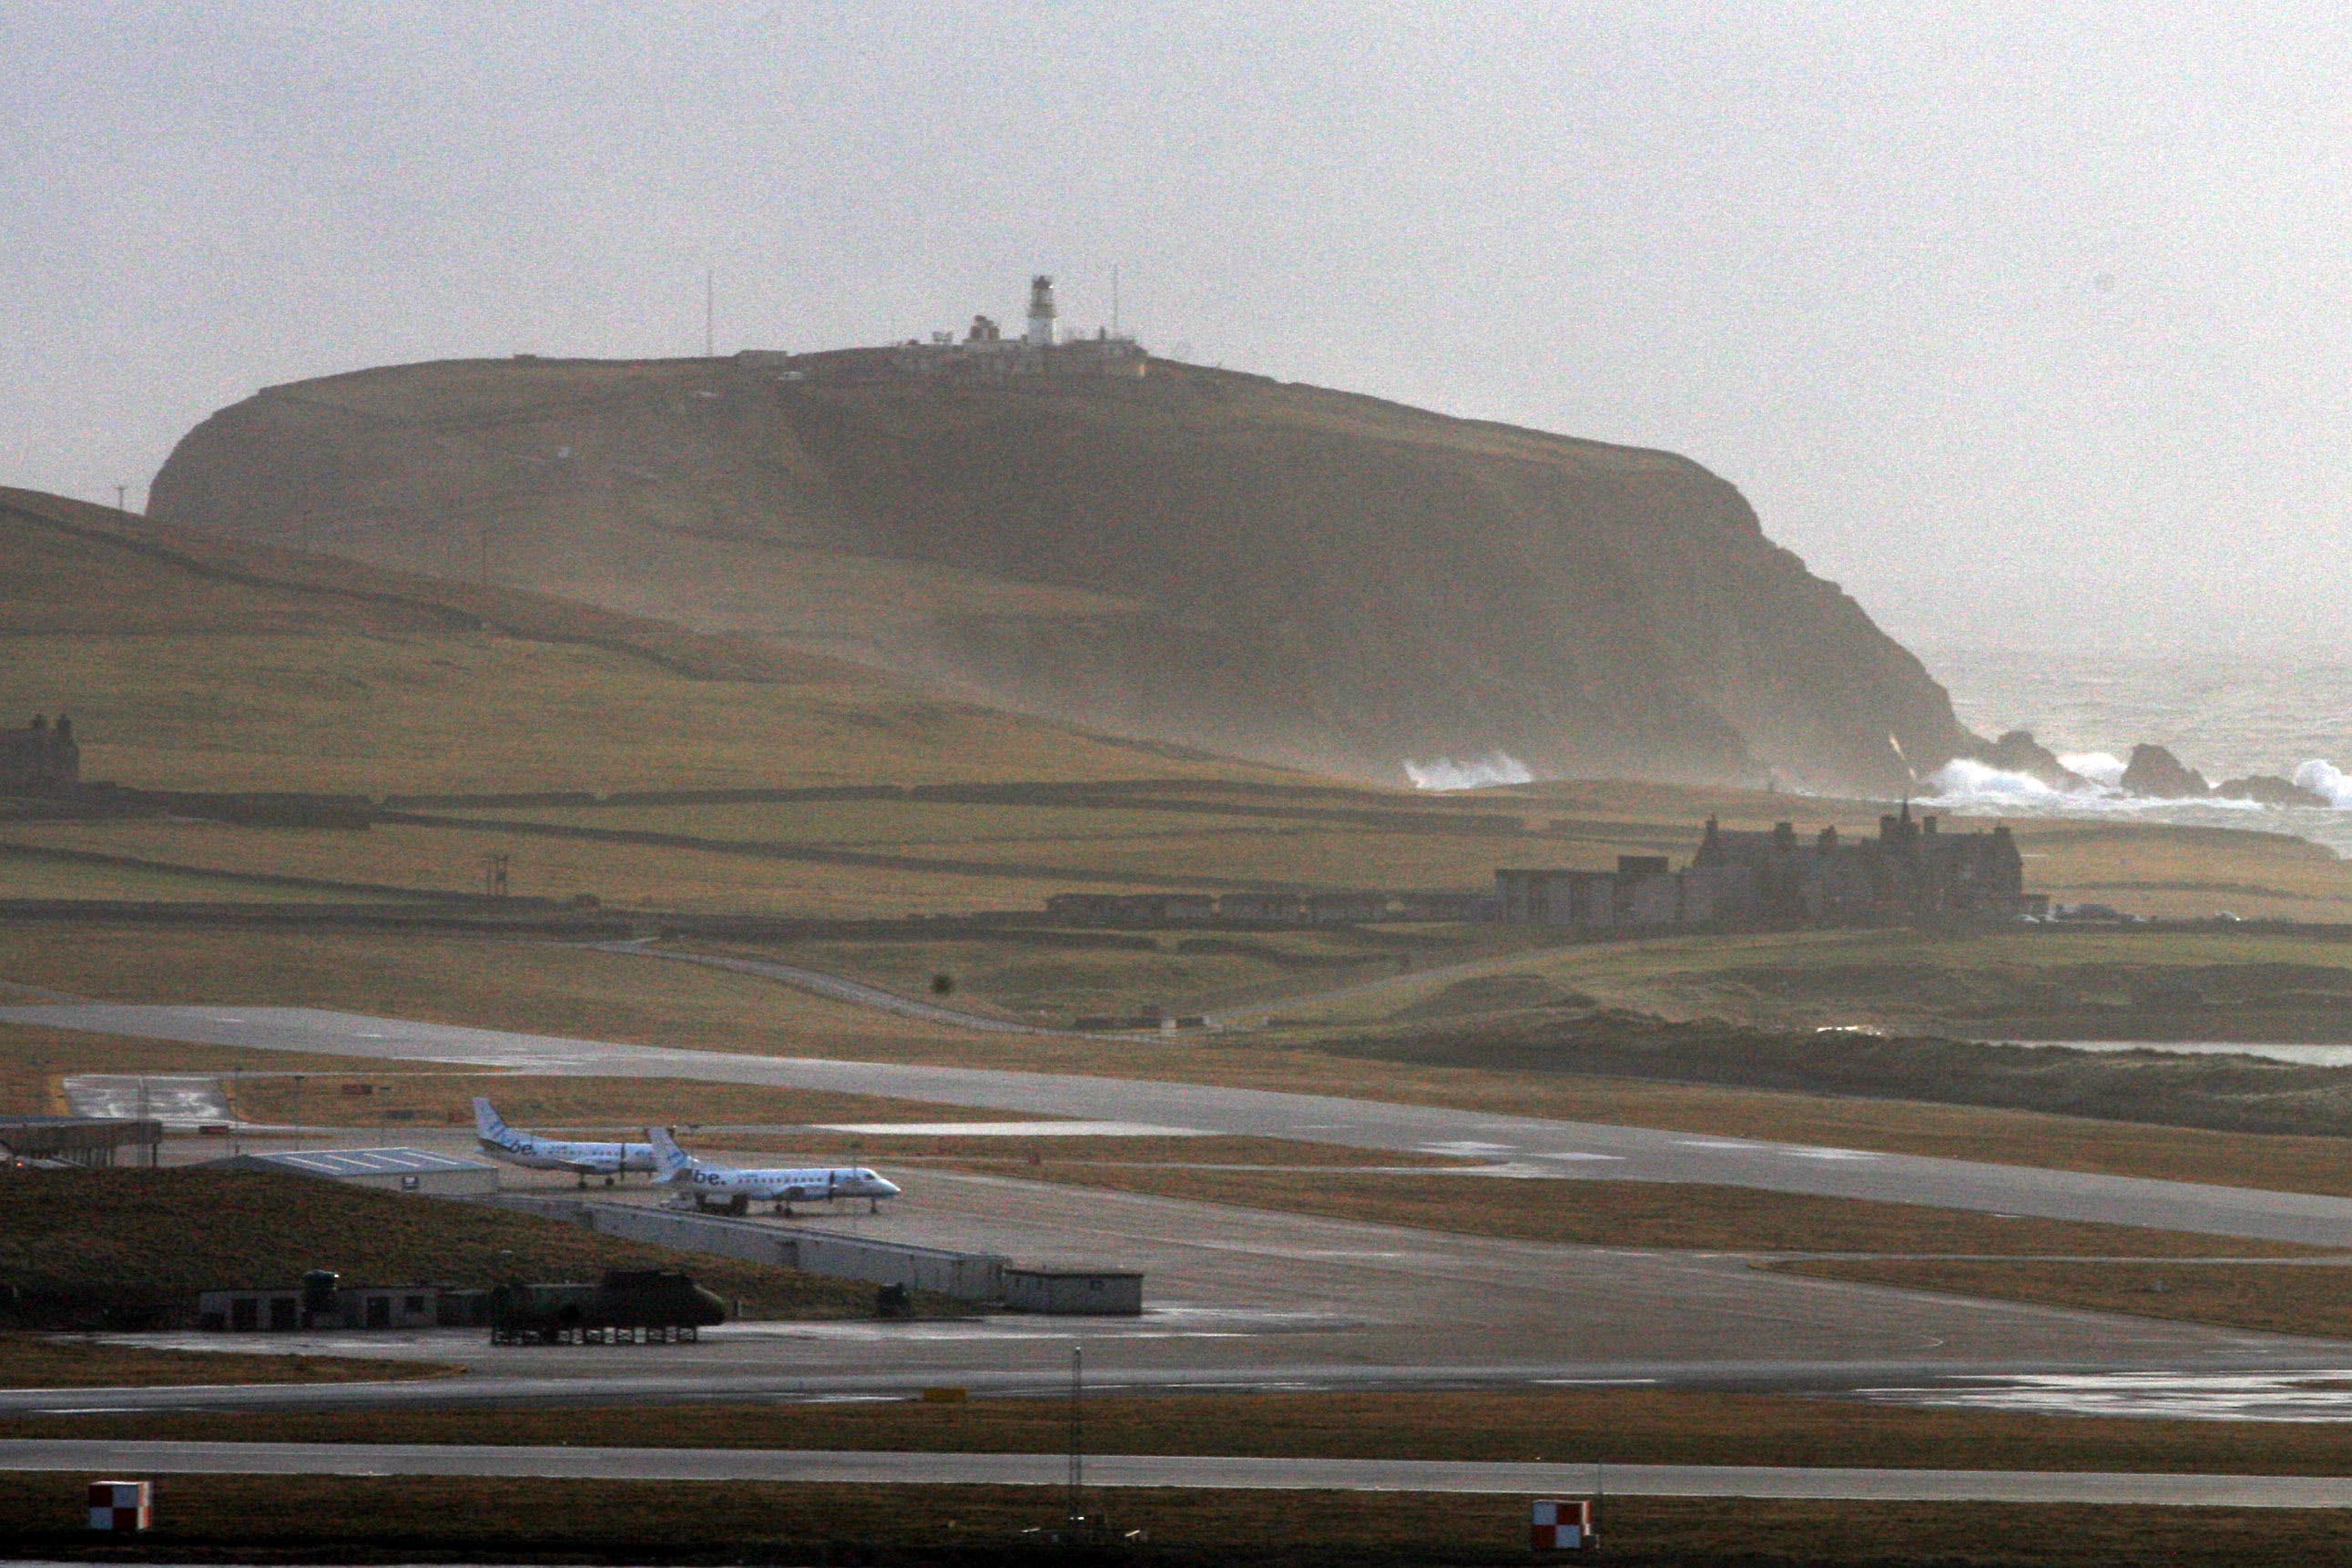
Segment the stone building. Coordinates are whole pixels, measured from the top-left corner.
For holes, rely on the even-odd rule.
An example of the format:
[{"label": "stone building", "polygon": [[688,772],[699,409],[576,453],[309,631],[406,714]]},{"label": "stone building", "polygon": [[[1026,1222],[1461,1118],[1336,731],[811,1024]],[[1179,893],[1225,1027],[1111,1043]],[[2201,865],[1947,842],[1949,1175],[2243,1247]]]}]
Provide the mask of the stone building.
[{"label": "stone building", "polygon": [[53,726],[45,716],[37,716],[24,729],[0,730],[0,795],[60,794],[73,790],[80,777],[79,753],[71,720],[61,714]]},{"label": "stone building", "polygon": [[1769,922],[1843,925],[1940,919],[2009,920],[2023,911],[2022,860],[2008,826],[1997,824],[1990,832],[1946,834],[1934,816],[1914,819],[1906,801],[1900,813],[1881,816],[1876,838],[1842,840],[1833,826],[1803,839],[1788,822],[1765,831],[1725,831],[1710,817],[1692,868],[1744,871],[1751,882],[1755,918]]},{"label": "stone building", "polygon": [[1620,856],[1616,870],[1505,869],[1496,871],[1496,894],[1505,921],[1591,928],[1632,927],[1886,924],[1931,920],[2004,921],[2026,911],[2032,903],[2022,890],[2022,860],[2005,825],[1985,833],[1945,834],[1933,816],[1914,820],[1906,803],[1899,813],[1883,816],[1875,838],[1843,840],[1833,826],[1803,837],[1787,822],[1766,831],[1726,831],[1711,817],[1689,867],[1675,872],[1665,857]]}]

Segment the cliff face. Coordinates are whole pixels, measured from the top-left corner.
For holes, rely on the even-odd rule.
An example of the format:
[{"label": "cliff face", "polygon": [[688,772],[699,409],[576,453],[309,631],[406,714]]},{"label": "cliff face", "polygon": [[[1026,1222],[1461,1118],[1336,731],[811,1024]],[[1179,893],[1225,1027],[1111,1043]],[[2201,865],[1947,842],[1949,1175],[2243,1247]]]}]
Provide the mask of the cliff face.
[{"label": "cliff face", "polygon": [[1734,488],[1680,457],[1459,420],[1347,395],[1161,363],[1143,381],[1032,381],[982,389],[856,377],[856,355],[804,358],[804,382],[746,362],[457,362],[372,371],[268,390],[213,416],[181,442],[152,487],[153,516],[417,571],[562,594],[615,608],[863,660],[990,702],[1128,733],[1396,783],[1403,759],[1508,752],[1542,776],[1624,776],[1888,790],[1902,780],[1890,732],[1924,771],[1966,744],[1943,690],[1851,600],[1770,542]]}]

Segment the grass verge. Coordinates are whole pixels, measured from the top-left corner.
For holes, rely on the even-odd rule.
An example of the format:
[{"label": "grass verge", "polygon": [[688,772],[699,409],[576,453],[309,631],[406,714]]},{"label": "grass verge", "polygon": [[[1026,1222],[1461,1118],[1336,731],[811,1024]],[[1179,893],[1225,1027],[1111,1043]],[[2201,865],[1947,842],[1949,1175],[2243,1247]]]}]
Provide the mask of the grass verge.
[{"label": "grass verge", "polygon": [[[1265,1568],[1525,1563],[1527,1500],[1512,1495],[1143,1489],[1090,1492],[1086,1502],[1119,1531],[1142,1530],[1146,1542],[1085,1552],[1024,1542],[1020,1531],[1059,1523],[1066,1507],[1059,1489],[746,1484],[510,1479],[185,1476],[163,1479],[161,1528],[138,1549],[200,1556],[234,1550],[299,1561],[413,1561],[461,1553],[474,1561],[960,1563],[1110,1561]],[[1962,1504],[1832,1503],[1619,1498],[1608,1500],[1601,1522],[1607,1561],[1653,1568],[1924,1563],[2053,1568],[2232,1564],[2234,1568],[2304,1568],[2352,1552],[2352,1519],[2338,1511]],[[81,1529],[81,1476],[0,1475],[0,1531],[20,1549],[52,1557],[114,1560],[121,1551]]]},{"label": "grass verge", "polygon": [[[2145,1126],[2032,1110],[1897,1100],[1902,1077],[1873,1078],[1868,1062],[1807,1037],[1741,1062],[1759,1037],[1739,1031],[1694,1066],[1632,1032],[1597,1068],[1627,1068],[1628,1077],[1574,1070],[1580,1057],[1537,1045],[1479,1067],[1396,1048],[1386,1059],[1286,1047],[1263,1037],[1173,1042],[971,1035],[818,998],[747,974],[549,943],[463,937],[27,927],[11,931],[0,979],[116,1000],[335,1007],[375,1015],[647,1044],[793,1056],[818,1047],[826,1057],[1143,1078],[1390,1101],[2223,1184],[2352,1196],[2352,1144],[2338,1137],[2179,1129],[2151,1138]],[[135,1070],[142,1049],[158,1070],[246,1066],[300,1070],[292,1055],[125,1042],[118,1052],[99,1037],[0,1025],[0,1065],[25,1058],[58,1070]],[[1713,1085],[1630,1075],[1707,1071],[1711,1067],[1766,1081]],[[2256,1071],[2250,1084],[2282,1089],[2284,1110],[2317,1116],[2286,1078]],[[1847,1095],[1801,1091],[1843,1063]],[[2046,1079],[2041,1091],[2065,1108],[2065,1084]],[[352,1060],[320,1057],[323,1071],[353,1068]],[[2153,1121],[2174,1120],[2159,1101],[2143,1109]]]},{"label": "grass verge", "polygon": [[[189,1476],[164,1479],[162,1529],[140,1542],[145,1551],[268,1550],[273,1556],[325,1553],[341,1560],[451,1554],[544,1560],[551,1553],[644,1563],[866,1561],[923,1563],[1073,1560],[1068,1551],[1022,1542],[1020,1531],[1060,1522],[1063,1494],[1051,1488],[803,1486],[509,1479]],[[2352,1519],[2330,1510],[2125,1509],[2053,1505],[1795,1503],[1735,1500],[1615,1499],[1606,1504],[1604,1542],[1610,1561],[1675,1568],[1706,1565],[1948,1563],[2041,1565],[2231,1563],[2242,1568],[2301,1568],[2352,1551]],[[1526,1562],[1526,1501],[1517,1496],[1151,1489],[1093,1492],[1087,1500],[1119,1530],[1143,1530],[1149,1543],[1087,1559],[1248,1565],[1500,1563]],[[0,1476],[0,1528],[18,1547],[53,1555],[114,1555],[80,1528],[81,1477],[50,1475]]]},{"label": "grass verge", "polygon": [[1962,1259],[1824,1259],[1781,1262],[1770,1267],[1814,1277],[2294,1334],[2352,1339],[2352,1269],[2325,1266]]},{"label": "grass verge", "polygon": [[0,1333],[0,1387],[39,1388],[401,1381],[453,1374],[466,1369],[444,1363],[300,1355],[177,1351],[68,1340],[25,1333]]},{"label": "grass verge", "polygon": [[[2087,1416],[1927,1408],[1813,1396],[1614,1388],[1536,1391],[1288,1394],[1187,1393],[1141,1396],[1090,1395],[1085,1414],[1093,1452],[1491,1461],[1990,1468],[2352,1475],[2352,1424],[2231,1422]],[[1069,1440],[1066,1400],[982,1398],[949,1405],[912,1399],[878,1403],[203,1414],[19,1417],[0,1422],[5,1436],[260,1442],[564,1445],[590,1433],[600,1447],[1062,1453]]]}]

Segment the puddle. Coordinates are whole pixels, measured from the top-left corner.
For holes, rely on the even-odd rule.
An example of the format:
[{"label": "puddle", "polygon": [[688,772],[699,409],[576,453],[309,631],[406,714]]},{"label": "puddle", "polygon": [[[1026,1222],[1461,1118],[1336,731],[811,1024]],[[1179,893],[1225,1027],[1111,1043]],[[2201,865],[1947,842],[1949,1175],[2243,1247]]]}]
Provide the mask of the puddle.
[{"label": "puddle", "polygon": [[2352,1370],[2272,1373],[2106,1373],[1956,1377],[1938,1386],[1856,1389],[1855,1396],[1875,1403],[2021,1413],[2178,1419],[2322,1423],[2352,1422]]}]

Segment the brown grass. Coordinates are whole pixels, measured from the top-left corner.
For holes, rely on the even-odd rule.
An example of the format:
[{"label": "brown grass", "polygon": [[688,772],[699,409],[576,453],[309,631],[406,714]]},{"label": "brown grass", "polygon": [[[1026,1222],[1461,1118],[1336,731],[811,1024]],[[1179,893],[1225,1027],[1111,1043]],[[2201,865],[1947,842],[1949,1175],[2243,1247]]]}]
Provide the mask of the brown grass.
[{"label": "brown grass", "polygon": [[[826,1001],[757,977],[539,942],[425,936],[334,935],[20,926],[0,942],[0,978],[109,999],[329,1006],[383,1015],[653,1045],[1132,1077],[1454,1107],[1459,1109],[2288,1191],[2352,1196],[2352,1166],[2344,1140],[2166,1129],[2013,1110],[1351,1059],[1244,1037],[1168,1043],[973,1035]],[[145,1049],[158,1071],[198,1060],[187,1046],[110,1047],[97,1037],[47,1031],[33,1037],[32,1054],[103,1071]],[[258,1068],[296,1065],[285,1053],[242,1052],[236,1060]],[[21,1028],[0,1024],[0,1063],[11,1040],[27,1038]],[[354,1064],[319,1058],[333,1071]],[[236,1066],[225,1053],[203,1063]]]},{"label": "brown grass", "polygon": [[[359,1126],[416,1124],[473,1125],[472,1098],[487,1096],[509,1124],[551,1134],[572,1131],[637,1136],[651,1124],[772,1124],[793,1126],[832,1121],[918,1121],[927,1122],[1000,1120],[987,1110],[815,1089],[719,1084],[687,1079],[410,1071],[403,1065],[345,1059],[331,1064],[335,1070],[306,1076],[298,1087],[292,1068],[269,1067],[268,1075],[235,1080],[236,1105],[246,1120]],[[837,1143],[851,1135],[825,1132],[816,1135]]]},{"label": "brown grass", "polygon": [[21,1333],[0,1333],[0,1387],[25,1388],[401,1381],[453,1374],[466,1370],[461,1366],[432,1363],[321,1356],[165,1350]]},{"label": "brown grass", "polygon": [[1237,1136],[1157,1137],[885,1135],[814,1131],[806,1134],[745,1135],[711,1133],[705,1141],[728,1149],[801,1152],[857,1150],[864,1155],[1000,1171],[1016,1166],[1029,1175],[1046,1166],[1079,1173],[1093,1168],[1265,1166],[1287,1170],[1351,1168],[1386,1169],[1402,1166],[1437,1170],[1474,1167],[1483,1161],[1282,1139]]},{"label": "brown grass", "polygon": [[1776,1264],[1775,1268],[1822,1278],[2294,1334],[2352,1340],[2352,1270],[2332,1266],[2312,1267],[1958,1259],[1822,1259]]},{"label": "brown grass", "polygon": [[354,1285],[430,1280],[479,1288],[514,1279],[595,1279],[606,1268],[684,1268],[721,1297],[740,1299],[748,1315],[772,1318],[849,1318],[871,1314],[871,1288],[769,1266],[622,1241],[557,1221],[477,1205],[414,1196],[292,1174],[169,1168],[86,1173],[16,1172],[0,1178],[0,1275],[22,1290],[26,1321],[51,1323],[127,1323],[142,1316],[183,1310],[200,1289],[227,1288],[291,1288],[308,1268],[333,1268]]},{"label": "brown grass", "polygon": [[2134,1257],[2310,1256],[2326,1251],[2317,1247],[2112,1225],[2002,1216],[1964,1210],[1707,1184],[1567,1179],[1511,1179],[1468,1174],[1408,1184],[1341,1174],[1203,1171],[1108,1165],[1030,1167],[1008,1162],[971,1161],[966,1167],[982,1172],[1169,1197],[1528,1241],[1602,1246],[1763,1252],[1818,1252],[2118,1255]]},{"label": "brown grass", "polygon": [[[1020,1531],[1059,1524],[1066,1501],[1056,1488],[925,1487],[437,1479],[173,1476],[162,1481],[161,1529],[140,1543],[147,1551],[266,1549],[275,1555],[393,1552],[398,1560],[450,1552],[656,1563],[722,1560],[853,1561],[873,1551],[918,1552],[913,1561],[981,1561],[1018,1547]],[[2333,1510],[2140,1509],[2043,1505],[1815,1503],[1619,1498],[1606,1502],[1605,1561],[1664,1568],[1767,1568],[1779,1564],[2005,1563],[2025,1568],[2172,1568],[2227,1562],[2235,1568],[2308,1568],[2352,1552],[2352,1518]],[[1086,1501],[1120,1531],[1145,1531],[1150,1560],[1181,1565],[1496,1564],[1526,1563],[1526,1499],[1503,1495],[1141,1489],[1091,1491]],[[79,1474],[0,1475],[0,1530],[21,1549],[77,1557],[89,1551]],[[1034,1549],[1018,1561],[1063,1561],[1064,1553]]]},{"label": "brown grass", "polygon": [[[1487,1392],[1259,1394],[1202,1393],[1088,1396],[1087,1438],[1093,1452],[1531,1462],[1600,1459],[1612,1463],[2233,1472],[2261,1474],[2352,1475],[2352,1424],[2211,1422],[1937,1409],[1814,1396],[1616,1388]],[[1057,1453],[1066,1449],[1069,1409],[1064,1399],[985,1397],[945,1405],[914,1399],[880,1403],[480,1409],[469,1406],[394,1411],[197,1413],[10,1418],[0,1425],[5,1436],[146,1437],[158,1440],[502,1445],[567,1444],[592,1431],[598,1445],[622,1447]]]}]

